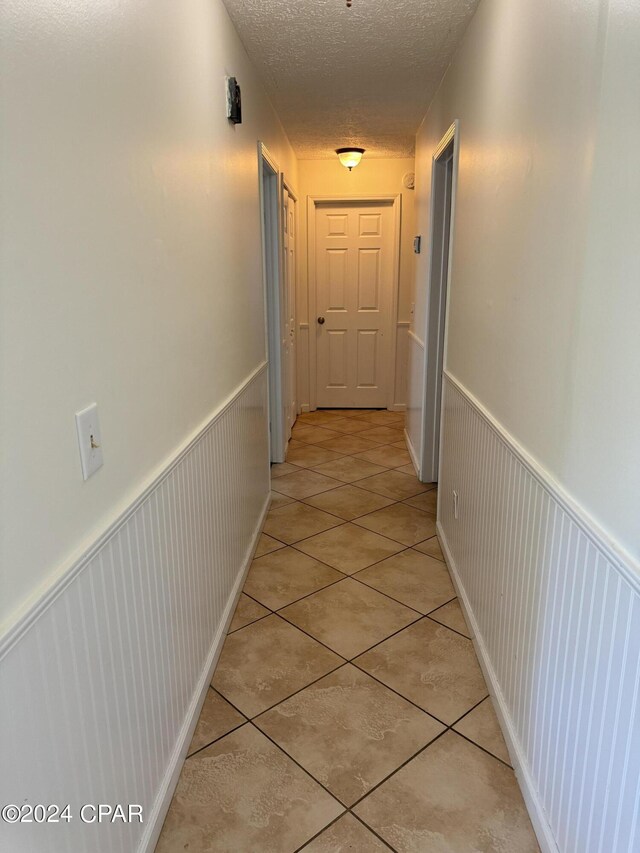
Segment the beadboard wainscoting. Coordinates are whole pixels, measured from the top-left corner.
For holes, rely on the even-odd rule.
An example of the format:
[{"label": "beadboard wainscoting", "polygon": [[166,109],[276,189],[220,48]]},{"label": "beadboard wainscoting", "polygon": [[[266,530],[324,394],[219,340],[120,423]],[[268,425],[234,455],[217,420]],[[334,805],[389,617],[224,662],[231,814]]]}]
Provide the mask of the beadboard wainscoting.
[{"label": "beadboard wainscoting", "polygon": [[[268,506],[267,366],[261,365],[208,421],[78,564],[74,565],[38,609],[32,612],[3,644],[0,666],[0,708],[0,803],[69,803],[73,820],[54,824],[0,824],[0,849],[19,853],[128,853],[153,850],[212,672]],[[77,812],[84,803],[141,804],[145,823],[83,824]]]},{"label": "beadboard wainscoting", "polygon": [[408,342],[407,411],[405,429],[405,435],[414,466],[420,477],[420,462],[422,450],[422,410],[424,399],[424,344],[417,336],[413,330],[409,329],[407,334]]},{"label": "beadboard wainscoting", "polygon": [[[640,704],[640,590],[638,566],[618,550],[561,488],[534,462],[451,375],[444,376],[444,426],[438,526],[445,553],[468,618],[485,673],[494,696],[513,762],[543,850],[565,853],[629,853],[640,850]],[[459,494],[458,519],[454,518],[453,490]]]},{"label": "beadboard wainscoting", "polygon": [[407,383],[409,334],[409,322],[398,321],[396,325],[396,343],[395,366],[394,393],[394,402],[393,409],[396,411],[405,411],[407,400]]}]

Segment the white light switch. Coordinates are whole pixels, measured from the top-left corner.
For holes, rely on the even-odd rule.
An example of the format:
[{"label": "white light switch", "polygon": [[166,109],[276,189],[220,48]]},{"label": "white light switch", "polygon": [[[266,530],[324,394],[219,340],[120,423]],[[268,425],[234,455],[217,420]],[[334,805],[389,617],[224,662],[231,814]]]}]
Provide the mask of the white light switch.
[{"label": "white light switch", "polygon": [[83,477],[85,481],[103,465],[103,458],[102,443],[98,415],[97,404],[94,403],[80,412],[76,413],[76,420]]}]

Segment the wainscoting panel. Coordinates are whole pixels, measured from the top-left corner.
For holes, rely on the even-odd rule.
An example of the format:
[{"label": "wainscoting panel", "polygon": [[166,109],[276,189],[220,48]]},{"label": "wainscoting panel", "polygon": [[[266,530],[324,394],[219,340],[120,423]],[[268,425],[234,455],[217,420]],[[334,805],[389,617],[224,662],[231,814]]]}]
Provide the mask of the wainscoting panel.
[{"label": "wainscoting panel", "polygon": [[[476,639],[477,648],[495,698],[509,747],[543,850],[565,853],[629,853],[640,850],[640,579],[637,565],[618,552],[590,519],[511,438],[452,376],[444,377],[444,445],[439,494],[439,528],[445,551]],[[459,518],[454,519],[452,490],[459,494]]]},{"label": "wainscoting panel", "polygon": [[406,435],[410,453],[417,471],[419,471],[420,461],[422,450],[422,412],[424,393],[424,344],[415,334],[412,330],[408,330],[408,377],[407,398]]},{"label": "wainscoting panel", "polygon": [[394,394],[394,404],[393,408],[397,411],[403,411],[406,409],[407,397],[407,372],[408,374],[409,340],[408,336],[409,328],[409,322],[398,321],[396,328],[396,344],[395,367]]},{"label": "wainscoting panel", "polygon": [[[152,848],[184,755],[265,510],[269,491],[266,403],[267,373],[262,365],[174,459],[131,508],[111,526],[98,547],[77,564],[50,595],[48,605],[27,618],[10,644],[5,643],[0,664],[0,804],[70,804],[71,822],[11,825],[0,821],[0,849],[17,853],[125,853]],[[84,803],[141,804],[145,823],[83,824],[78,811]]]}]

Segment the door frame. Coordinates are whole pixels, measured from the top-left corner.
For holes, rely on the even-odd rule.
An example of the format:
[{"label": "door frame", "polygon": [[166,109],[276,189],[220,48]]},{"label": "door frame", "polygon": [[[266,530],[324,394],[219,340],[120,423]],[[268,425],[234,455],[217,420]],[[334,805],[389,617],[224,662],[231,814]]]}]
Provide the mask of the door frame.
[{"label": "door frame", "polygon": [[[258,141],[259,208],[260,214],[265,330],[265,357],[268,375],[268,399],[267,403],[270,455],[270,462],[284,462],[286,454],[286,443],[284,418],[283,363],[281,344],[283,313],[283,278],[282,193],[283,179],[277,163],[263,143]],[[265,194],[265,185],[268,181],[268,198]]]},{"label": "door frame", "polygon": [[[442,461],[443,408],[441,404],[442,394],[442,375],[447,366],[447,357],[455,220],[459,158],[459,120],[455,119],[438,144],[432,156],[430,211],[430,229],[427,297],[425,317],[425,336],[422,393],[420,467],[420,479],[424,482],[436,482]],[[438,172],[448,161],[450,151],[452,156],[451,196],[449,218],[449,242],[447,254],[447,272],[444,281],[438,269],[434,251],[436,217],[442,198],[436,198],[436,181],[439,176]]]},{"label": "door frame", "polygon": [[307,205],[307,251],[308,279],[309,375],[309,411],[317,410],[317,347],[316,324],[313,318],[317,317],[316,250],[315,227],[316,207],[329,204],[347,204],[355,206],[359,204],[391,204],[394,223],[393,252],[392,268],[393,272],[390,326],[390,345],[392,356],[387,367],[387,409],[392,410],[394,406],[397,350],[397,335],[400,259],[400,242],[402,194],[384,195],[330,196],[308,196]]},{"label": "door frame", "polygon": [[[295,355],[295,367],[291,374],[294,378],[295,386],[295,400],[296,418],[299,413],[300,405],[298,390],[298,368],[299,354],[298,349],[299,345],[298,326],[298,295],[300,262],[299,261],[300,252],[299,231],[298,197],[283,175],[283,190],[282,201],[284,201],[284,193],[286,192],[294,202],[294,227],[295,231],[294,236],[295,243],[294,288],[294,310],[293,314],[294,320],[292,331],[293,343]],[[283,274],[287,267],[283,265]],[[288,283],[285,281],[285,288],[288,288]],[[289,402],[287,399],[287,406]]]}]

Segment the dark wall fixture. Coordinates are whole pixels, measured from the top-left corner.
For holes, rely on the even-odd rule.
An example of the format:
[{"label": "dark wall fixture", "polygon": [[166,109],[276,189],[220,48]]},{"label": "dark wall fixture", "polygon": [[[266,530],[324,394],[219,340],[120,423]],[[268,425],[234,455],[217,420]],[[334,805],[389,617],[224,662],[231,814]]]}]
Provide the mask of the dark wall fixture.
[{"label": "dark wall fixture", "polygon": [[227,118],[234,124],[238,124],[242,122],[241,93],[240,87],[235,77],[227,77]]}]

